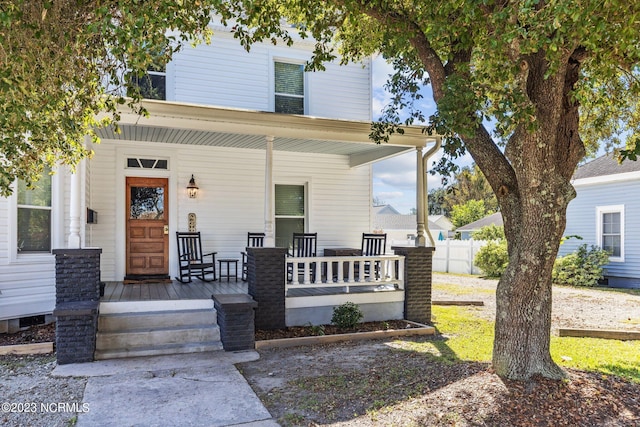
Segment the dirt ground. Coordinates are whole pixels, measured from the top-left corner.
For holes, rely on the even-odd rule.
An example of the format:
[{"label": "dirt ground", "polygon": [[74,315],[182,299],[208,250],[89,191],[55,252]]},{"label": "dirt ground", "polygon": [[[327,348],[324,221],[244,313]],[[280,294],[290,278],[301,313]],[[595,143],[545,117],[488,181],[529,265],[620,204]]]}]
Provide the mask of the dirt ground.
[{"label": "dirt ground", "polygon": [[[584,328],[591,329],[640,330],[640,290],[618,289],[605,291],[601,288],[580,288],[564,286],[553,286],[552,333],[557,333],[557,328]],[[497,284],[497,280],[485,279],[475,276],[463,276],[433,273],[434,291],[432,297],[433,301],[444,300],[480,300],[484,302],[486,309],[478,311],[479,315],[491,320],[495,319],[495,291]],[[446,285],[450,285],[449,290],[445,290]]]},{"label": "dirt ground", "polygon": [[[260,360],[238,366],[275,418],[284,426],[587,426],[640,426],[640,385],[600,374],[570,371],[568,380],[560,382],[538,379],[525,383],[503,381],[492,372],[488,364],[456,361],[452,363],[411,351],[411,342],[433,340],[436,347],[446,352],[446,340],[435,338],[405,338],[400,343],[393,340],[335,344],[260,351]],[[554,291],[553,324],[555,334],[558,327],[576,327],[635,330],[640,329],[640,292],[604,292],[600,290],[556,287]],[[497,281],[474,277],[434,274],[434,300],[481,300],[486,304],[475,313],[492,320],[495,315],[495,289]]]}]

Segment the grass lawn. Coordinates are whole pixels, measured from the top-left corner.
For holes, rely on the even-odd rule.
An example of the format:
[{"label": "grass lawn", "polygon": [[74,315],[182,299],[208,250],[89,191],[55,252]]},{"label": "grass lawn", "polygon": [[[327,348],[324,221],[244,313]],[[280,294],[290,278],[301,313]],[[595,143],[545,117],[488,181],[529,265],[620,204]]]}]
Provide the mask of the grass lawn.
[{"label": "grass lawn", "polygon": [[476,294],[480,294],[495,295],[495,289],[489,289],[466,286],[458,284],[452,283],[443,283],[434,283],[431,288],[435,291],[441,291],[460,296],[467,295]]},{"label": "grass lawn", "polygon": [[[430,354],[452,362],[458,360],[490,362],[492,350],[494,322],[483,319],[475,313],[478,309],[465,307],[447,307],[433,306],[434,324],[440,333],[446,336],[447,340],[407,343],[412,350]],[[551,353],[554,360],[563,367],[599,372],[606,375],[619,375],[640,384],[640,341],[623,341],[588,338],[576,338],[551,336]]]}]

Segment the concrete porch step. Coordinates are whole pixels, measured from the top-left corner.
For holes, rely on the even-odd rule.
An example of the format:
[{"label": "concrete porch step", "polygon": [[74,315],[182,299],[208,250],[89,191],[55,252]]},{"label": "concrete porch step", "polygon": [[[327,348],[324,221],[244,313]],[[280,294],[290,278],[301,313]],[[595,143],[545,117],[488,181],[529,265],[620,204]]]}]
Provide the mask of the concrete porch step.
[{"label": "concrete porch step", "polygon": [[102,332],[131,331],[136,330],[169,328],[176,327],[199,325],[216,325],[216,311],[210,308],[208,309],[182,310],[148,311],[144,312],[108,313],[104,314],[100,313],[99,319],[98,330]]},{"label": "concrete porch step", "polygon": [[98,350],[95,351],[95,360],[101,360],[121,358],[163,355],[192,353],[224,350],[222,344],[218,339],[218,341],[181,344],[172,344],[158,345],[143,347],[139,347],[128,349]]},{"label": "concrete porch step", "polygon": [[98,331],[96,335],[96,347],[94,357],[98,360],[129,357],[188,353],[219,350],[223,349],[220,337],[220,330],[217,324],[217,313],[213,306],[213,300],[180,300],[176,301],[108,302],[100,304],[98,323]]},{"label": "concrete porch step", "polygon": [[142,347],[154,345],[175,344],[185,344],[220,340],[220,333],[217,325],[193,325],[168,328],[156,328],[127,330],[112,332],[102,332],[99,330],[96,336],[96,349],[101,350]]},{"label": "concrete porch step", "polygon": [[161,300],[139,301],[105,302],[100,302],[100,314],[131,313],[135,313],[159,311],[191,310],[206,309],[213,309],[214,305],[213,300],[209,299],[198,299],[196,300]]}]

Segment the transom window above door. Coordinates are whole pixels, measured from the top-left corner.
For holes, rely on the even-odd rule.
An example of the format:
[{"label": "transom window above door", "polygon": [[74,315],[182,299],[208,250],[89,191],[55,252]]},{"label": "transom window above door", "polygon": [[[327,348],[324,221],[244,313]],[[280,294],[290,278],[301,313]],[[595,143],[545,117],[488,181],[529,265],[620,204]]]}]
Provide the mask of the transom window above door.
[{"label": "transom window above door", "polygon": [[156,169],[167,170],[168,168],[168,159],[161,159],[139,158],[127,158],[127,163],[126,168]]},{"label": "transom window above door", "polygon": [[304,66],[300,64],[280,62],[275,62],[274,66],[275,96],[275,107],[274,111],[278,113],[295,114],[305,115],[304,102]]}]

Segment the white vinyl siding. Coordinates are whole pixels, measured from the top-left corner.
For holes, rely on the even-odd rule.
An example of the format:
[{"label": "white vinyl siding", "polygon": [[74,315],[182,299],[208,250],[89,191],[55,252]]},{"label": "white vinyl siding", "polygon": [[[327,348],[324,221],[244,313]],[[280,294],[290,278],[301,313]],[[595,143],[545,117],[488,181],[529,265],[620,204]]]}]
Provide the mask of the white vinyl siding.
[{"label": "white vinyl siding", "polygon": [[[175,232],[188,230],[188,213],[196,213],[196,229],[202,233],[204,251],[217,251],[217,258],[238,258],[246,243],[247,232],[260,232],[264,230],[264,179],[265,151],[259,150],[149,143],[141,144],[105,140],[94,148],[97,154],[91,162],[91,190],[92,206],[99,214],[99,223],[90,226],[88,246],[101,247],[102,280],[120,280],[124,254],[123,239],[117,237],[124,232],[124,225],[117,222],[115,218],[124,217],[124,197],[115,193],[125,189],[118,184],[121,180],[115,158],[119,156],[123,159],[134,154],[144,156],[153,153],[169,160],[171,170],[169,174],[170,274],[175,277]],[[362,232],[368,232],[370,227],[370,167],[350,168],[348,158],[344,156],[281,152],[274,151],[274,184],[307,183],[307,232],[318,232],[318,250],[321,254],[324,247],[359,247]],[[185,189],[192,173],[200,189],[196,199],[188,199]],[[130,169],[126,175],[135,176]]]},{"label": "white vinyl siding", "polygon": [[[98,224],[86,224],[86,246],[91,247],[98,247],[102,249],[100,260],[102,272],[101,276],[102,280],[114,280],[113,272],[115,268],[116,235],[116,215],[125,213],[118,213],[115,206],[116,196],[116,144],[106,141],[92,147],[96,154],[94,158],[88,162],[87,172],[89,176],[88,196],[90,201],[90,206],[98,215]],[[120,190],[124,192],[124,185]]]},{"label": "white vinyl siding", "polygon": [[622,248],[623,252],[624,262],[617,261],[613,258],[605,267],[605,275],[626,278],[640,278],[640,222],[634,219],[640,217],[640,199],[628,196],[632,194],[636,194],[640,185],[639,180],[598,184],[576,185],[577,197],[568,205],[565,236],[576,235],[582,237],[582,240],[573,238],[565,241],[560,247],[559,254],[565,255],[576,250],[579,245],[583,244],[599,246],[601,243],[598,236],[598,207],[615,206],[624,204],[624,218],[621,222],[624,231]]},{"label": "white vinyl siding", "polygon": [[[101,247],[101,280],[122,280],[124,273],[124,182],[125,176],[156,176],[169,178],[170,274],[175,277],[175,231],[187,229],[188,213],[196,213],[197,227],[202,233],[205,250],[218,252],[218,258],[239,258],[246,242],[247,231],[264,231],[264,179],[265,151],[216,147],[116,141],[103,139],[102,143],[93,147],[96,155],[78,170],[86,175],[81,188],[82,199],[81,214],[83,247]],[[166,67],[166,98],[171,101],[264,111],[274,111],[273,65],[276,60],[303,63],[310,58],[313,44],[299,41],[292,48],[281,45],[255,44],[248,54],[229,33],[217,30],[211,45],[187,46]],[[274,156],[274,183],[306,183],[306,230],[318,233],[318,252],[327,247],[359,247],[362,232],[370,231],[371,167],[349,168],[349,157],[276,151]],[[17,254],[17,199],[13,196],[7,199],[0,198],[0,320],[51,312],[55,304],[55,258],[49,253]],[[371,121],[371,62],[368,58],[364,64],[326,64],[327,72],[305,72],[305,113],[312,116],[367,121]],[[65,172],[53,176],[54,186],[52,213],[52,249],[65,247],[69,228],[70,178]],[[168,159],[169,170],[126,169],[126,159],[131,156]],[[200,189],[197,199],[187,199],[186,184],[193,173]],[[98,224],[86,224],[85,208],[93,209],[98,215]]]},{"label": "white vinyl siding", "polygon": [[[36,315],[51,313],[55,305],[55,258],[49,251],[30,253],[18,253],[18,196],[15,192],[8,198],[0,198],[0,320],[4,320]],[[68,193],[68,189],[65,171],[60,171],[51,177],[51,205],[50,209],[52,226],[51,233],[51,249],[62,247],[65,237],[62,218],[68,216],[63,205],[64,193]]]},{"label": "white vinyl siding", "polygon": [[[223,32],[216,32],[210,45],[202,44],[194,48],[190,46],[175,54],[174,59],[167,67],[167,99],[173,101],[264,111],[274,111],[273,61],[303,63],[311,57],[312,45],[296,45],[292,47],[255,44],[248,54],[237,41]],[[307,102],[305,114],[319,117],[371,121],[371,63],[368,59],[364,65],[359,63],[342,66],[335,64],[326,64],[326,71],[305,72],[305,95]]]}]

